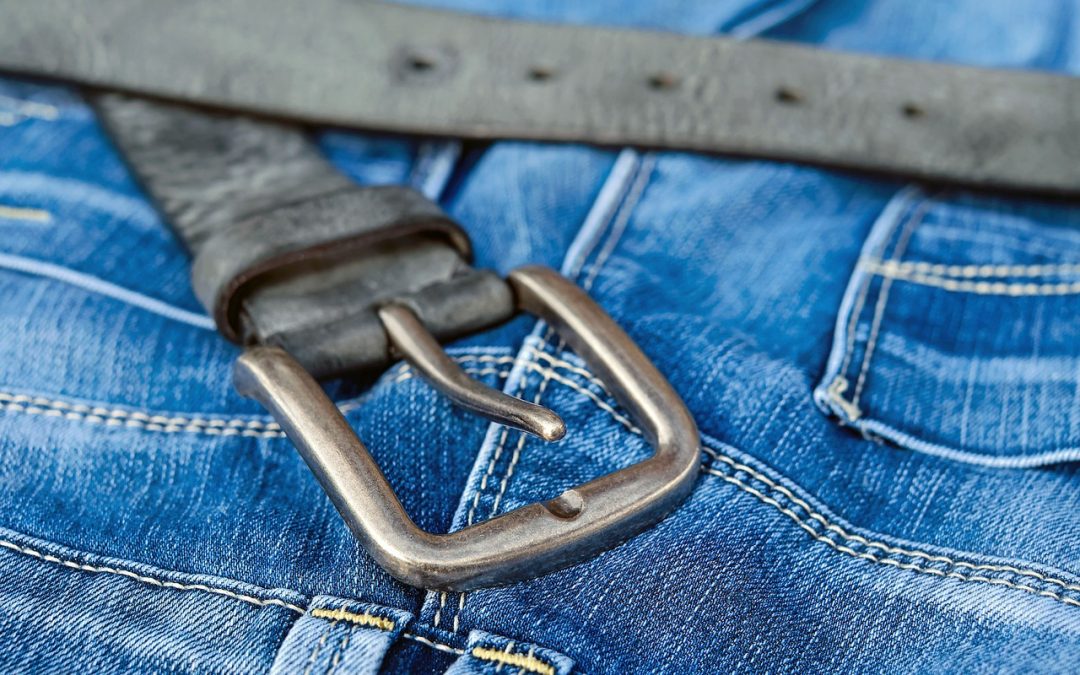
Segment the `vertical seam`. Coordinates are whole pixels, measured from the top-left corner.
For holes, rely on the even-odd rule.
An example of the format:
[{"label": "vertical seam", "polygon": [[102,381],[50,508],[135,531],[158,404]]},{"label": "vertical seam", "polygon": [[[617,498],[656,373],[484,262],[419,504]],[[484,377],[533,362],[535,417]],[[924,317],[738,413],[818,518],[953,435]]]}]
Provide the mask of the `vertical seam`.
[{"label": "vertical seam", "polygon": [[[607,221],[605,228],[608,232],[604,246],[598,255],[597,260],[589,272],[594,278],[599,269],[599,265],[609,257],[617,244],[617,240],[609,246],[612,236],[616,235],[616,230],[624,231],[629,218],[628,214],[624,220],[621,215],[627,211],[632,211],[643,193],[645,185],[643,183],[640,189],[636,191],[632,188],[639,184],[644,165],[644,160],[640,160],[634,170],[629,171],[624,175],[619,173],[618,178],[624,179],[626,187],[621,187],[613,192],[606,191],[607,184],[601,188],[600,200],[610,194],[612,202],[618,204],[612,209],[606,204],[602,205],[598,202],[594,202],[582,228],[589,222],[592,211],[598,208],[604,208],[607,212],[603,214]],[[481,491],[486,488],[486,480],[493,472],[496,461],[504,450],[508,434],[508,429],[504,428],[498,445],[489,463],[488,470],[474,496],[467,520],[470,525],[479,500]],[[526,354],[520,358],[524,365],[533,360],[531,355],[535,352],[543,353],[555,332],[548,326],[538,347],[527,347]],[[438,622],[442,620],[448,597],[447,593],[441,591],[439,603],[433,622],[438,628]],[[466,597],[466,593],[459,593],[459,601],[453,624],[453,629],[456,633],[460,625],[460,615],[464,608]],[[520,393],[525,385],[528,375],[526,374],[519,382],[515,393]],[[497,498],[495,507],[508,483],[505,477],[501,483],[502,488]],[[515,452],[515,459],[508,470],[512,472],[513,466],[520,455],[520,446]],[[543,389],[550,378],[545,377],[537,396],[542,395]],[[647,173],[651,176],[654,159]],[[591,253],[591,249],[584,254],[586,258]],[[616,223],[621,221],[622,225],[617,228]],[[561,340],[558,349],[562,348]],[[631,194],[635,195],[631,202]],[[564,264],[564,268],[568,268],[568,264]],[[524,439],[518,445],[523,445]],[[618,167],[612,168],[612,172]],[[574,274],[580,274],[579,270]],[[647,179],[643,182],[647,184]],[[589,286],[584,286],[587,290]]]},{"label": "vertical seam", "polygon": [[[894,280],[890,278],[885,278],[875,308],[870,333],[864,353],[851,404],[858,410],[861,395],[864,388],[870,365],[876,346],[892,285]],[[931,199],[927,198],[913,214],[901,233],[889,261],[897,262],[901,260],[916,230],[923,221],[932,204]]]}]

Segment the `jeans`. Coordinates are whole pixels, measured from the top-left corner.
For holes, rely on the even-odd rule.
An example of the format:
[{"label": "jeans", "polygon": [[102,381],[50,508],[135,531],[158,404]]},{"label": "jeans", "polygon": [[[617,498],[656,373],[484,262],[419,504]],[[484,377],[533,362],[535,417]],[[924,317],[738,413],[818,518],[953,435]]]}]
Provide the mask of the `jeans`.
[{"label": "jeans", "polygon": [[[574,145],[503,142],[485,146],[324,130],[317,141],[338,167],[362,184],[412,184],[439,200],[473,237],[479,266],[505,272],[524,263],[547,263],[578,282],[626,329],[684,397],[702,432],[701,473],[691,497],[659,526],[594,559],[523,583],[461,594],[426,591],[396,582],[367,558],[278,426],[257,406],[233,392],[229,369],[239,350],[220,337],[190,291],[187,256],[137,186],[75,89],[5,78],[0,89],[0,672],[587,672],[1075,671],[1080,658],[1080,211],[1071,203],[949,189],[796,164]],[[326,385],[419,526],[440,533],[486,519],[639,461],[650,449],[599,380],[542,325],[521,318],[449,346],[449,352],[474,378],[557,411],[568,423],[567,437],[552,445],[461,412],[400,363],[373,382],[338,380]],[[1069,2],[982,0],[746,0],[616,3],[456,1],[447,6],[508,16],[795,40],[840,49],[982,65],[1080,70],[1080,8]]]}]

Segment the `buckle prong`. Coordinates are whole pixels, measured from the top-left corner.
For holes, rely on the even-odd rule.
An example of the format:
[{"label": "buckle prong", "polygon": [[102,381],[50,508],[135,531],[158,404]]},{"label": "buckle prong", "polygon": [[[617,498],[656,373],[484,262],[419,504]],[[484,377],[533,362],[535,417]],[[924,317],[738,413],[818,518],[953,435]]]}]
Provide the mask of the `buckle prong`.
[{"label": "buckle prong", "polygon": [[[404,583],[430,589],[462,591],[536,577],[593,556],[624,541],[662,519],[688,495],[698,474],[701,447],[696,425],[679,396],[636,345],[584,291],[549,268],[525,266],[507,275],[518,308],[543,318],[585,362],[632,417],[655,451],[650,458],[572,488],[549,501],[527,505],[446,535],[423,531],[411,520],[373,458],[317,382],[283,349],[264,346],[249,347],[237,361],[234,377],[239,393],[260,400],[279,422],[360,542],[377,563]],[[433,341],[414,314],[390,308],[381,313],[397,347],[440,388],[499,420],[521,419],[520,412],[508,413],[502,400],[484,388],[479,394],[459,377],[465,377]]]},{"label": "buckle prong", "polygon": [[458,406],[501,424],[533,434],[547,441],[557,441],[565,435],[566,426],[561,417],[548,408],[522,400],[482,384],[471,378],[450,358],[412,310],[404,304],[391,303],[379,308],[378,314],[392,345],[421,376]]}]

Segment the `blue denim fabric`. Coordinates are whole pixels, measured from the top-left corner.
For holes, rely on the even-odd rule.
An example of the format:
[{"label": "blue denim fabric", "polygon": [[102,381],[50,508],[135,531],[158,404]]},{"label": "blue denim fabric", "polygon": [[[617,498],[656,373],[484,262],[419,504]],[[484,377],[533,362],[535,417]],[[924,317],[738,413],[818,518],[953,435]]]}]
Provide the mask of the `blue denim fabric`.
[{"label": "blue denim fabric", "polygon": [[[657,527],[598,558],[532,581],[464,594],[430,592],[396,583],[365,556],[286,439],[258,406],[235,395],[228,374],[237,349],[218,337],[190,291],[187,258],[141,194],[77,93],[61,86],[3,80],[0,91],[0,672],[588,672],[1075,671],[1080,660],[1080,340],[1080,210],[1070,203],[932,189],[806,166],[671,153],[508,142],[468,151],[455,143],[325,132],[318,139],[328,156],[358,182],[412,184],[439,198],[472,235],[480,265],[505,271],[524,263],[547,263],[575,279],[626,328],[685,398],[703,433],[702,474],[688,502]],[[369,387],[346,381],[326,383],[419,525],[443,532],[537,500],[647,456],[648,446],[596,377],[542,326],[521,318],[452,346],[452,356],[484,382],[554,408],[569,422],[566,439],[549,445],[457,411],[400,363]],[[758,0],[634,4],[473,0],[444,5],[523,18],[767,36],[843,49],[978,64],[1076,72],[1080,67],[1076,4],[974,0]]]}]

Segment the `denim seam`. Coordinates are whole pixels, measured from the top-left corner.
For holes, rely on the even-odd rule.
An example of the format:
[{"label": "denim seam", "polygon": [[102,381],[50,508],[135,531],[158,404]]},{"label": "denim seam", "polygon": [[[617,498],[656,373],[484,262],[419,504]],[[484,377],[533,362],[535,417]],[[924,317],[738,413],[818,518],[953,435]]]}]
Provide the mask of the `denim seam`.
[{"label": "denim seam", "polygon": [[331,675],[337,668],[341,660],[341,658],[347,648],[352,636],[352,630],[347,630],[345,635],[334,652],[333,656],[327,669],[324,675]]},{"label": "denim seam", "polygon": [[952,292],[959,292],[983,295],[999,295],[1012,297],[1070,295],[1080,293],[1080,282],[1043,283],[1039,284],[1031,282],[1021,283],[1007,283],[1000,281],[962,279],[902,270],[892,261],[881,262],[869,260],[861,260],[860,265],[865,272],[891,280],[903,281],[920,285],[938,288]]},{"label": "denim seam", "polygon": [[[903,555],[931,562],[940,562],[950,566],[977,571],[1008,573],[1032,578],[1067,590],[1080,592],[1080,584],[1074,584],[1038,572],[1009,565],[971,563],[921,551],[897,547],[850,533],[839,525],[834,524],[787,488],[777,483],[764,474],[747,465],[740,463],[718,450],[702,445],[707,454],[739,471],[743,471],[781,494],[807,513],[807,518],[820,523],[825,530],[834,532],[847,541],[896,555]],[[853,552],[856,556],[884,564],[966,581],[980,582],[1006,586],[1056,599],[1069,605],[1080,606],[1080,601],[1054,593],[1000,579],[942,571],[867,554]],[[631,432],[640,435],[641,431],[630,422],[628,418],[617,413],[611,405],[599,400],[596,394],[576,383],[553,374],[553,379],[587,397]],[[755,488],[739,483],[748,493]],[[724,477],[713,470],[705,469],[706,473]],[[842,546],[824,536],[833,547]],[[852,552],[838,547],[843,553]],[[737,477],[728,482],[738,482]]]},{"label": "denim seam", "polygon": [[974,264],[968,265],[950,265],[920,261],[888,261],[870,256],[863,256],[859,261],[887,265],[900,271],[943,277],[977,278],[988,277],[1008,278],[1013,277],[1044,277],[1080,274],[1080,264],[1067,263],[1059,264],[1003,265]]},{"label": "denim seam", "polygon": [[[87,564],[65,559],[30,548],[5,539],[0,539],[0,547],[53,564],[79,571],[117,575],[147,585],[181,591],[198,591],[226,597],[259,607],[278,606],[302,615],[306,611],[304,607],[276,598],[259,598],[218,587],[208,586],[204,584],[187,584],[159,579],[120,568]],[[403,632],[401,636],[438,650],[459,655],[463,654],[464,650],[452,646],[437,642],[413,633]]]},{"label": "denim seam", "polygon": [[[968,582],[983,583],[1002,586],[1053,599],[1068,605],[1080,607],[1080,601],[1056,592],[1016,583],[1009,580],[978,575],[968,575],[953,571],[949,572],[913,563],[904,562],[891,558],[880,557],[871,553],[857,551],[848,546],[840,544],[821,534],[789,508],[758,490],[734,477],[713,469],[705,469],[706,473],[719,477],[757,498],[764,503],[772,506],[790,518],[814,539],[828,545],[839,552],[865,560],[902,569],[944,578],[950,578]],[[1068,584],[1067,589],[1071,590],[1075,587]]]},{"label": "denim seam", "polygon": [[326,643],[330,633],[337,624],[337,621],[329,623],[323,631],[321,636],[310,652],[303,675],[310,675],[315,664],[318,654]]},{"label": "denim seam", "polygon": [[[880,289],[874,311],[870,333],[864,351],[851,403],[856,410],[860,410],[859,405],[861,395],[864,389],[879,336],[891,290],[893,279],[885,278]],[[890,258],[893,261],[900,261],[905,252],[916,230],[922,222],[932,203],[931,199],[927,198],[912,212],[909,219],[904,225]]]},{"label": "denim seam", "polygon": [[[940,562],[951,566],[977,571],[1009,573],[1032,578],[1068,590],[1080,592],[1080,586],[1039,572],[1010,565],[984,564],[973,563],[911,549],[907,549],[868,539],[832,523],[790,490],[749,466],[742,464],[713,448],[705,447],[705,451],[714,458],[750,475],[779,493],[806,512],[808,518],[821,524],[825,530],[833,532],[846,540],[890,554],[907,556],[931,562]],[[50,562],[85,571],[113,573],[146,583],[179,590],[201,590],[231,597],[260,606],[269,604],[282,606],[302,613],[304,608],[276,599],[262,599],[200,584],[183,584],[151,578],[127,570],[83,564],[65,560],[1,539],[0,546]],[[585,387],[535,363],[527,363],[528,369],[575,391],[586,398],[631,432],[640,435],[640,430],[613,406]]]},{"label": "denim seam", "polygon": [[[276,422],[241,418],[223,418],[165,415],[150,412],[68,402],[44,397],[0,391],[0,410],[59,418],[112,427],[134,428],[152,432],[175,433],[183,432],[222,436],[239,436],[273,438],[285,436]],[[460,362],[479,361],[484,363],[507,364],[515,362],[513,357],[498,357],[483,355],[461,355],[453,358]],[[465,371],[473,375],[491,375],[506,376],[506,369],[497,367],[479,368],[465,367]],[[416,374],[406,366],[388,384],[396,384],[413,378]],[[360,405],[355,401],[345,401],[338,408],[344,413],[352,412]]]},{"label": "denim seam", "polygon": [[[588,292],[603,265],[614,251],[651,179],[655,168],[656,161],[654,156],[650,154],[638,161],[636,169],[626,174],[626,190],[620,189],[612,198],[617,205],[614,209],[605,212],[607,235],[587,276],[581,287]],[[509,480],[519,458],[526,439],[522,433],[509,467],[500,484],[500,490],[495,499],[490,517],[495,516],[495,510],[509,484]],[[541,338],[539,347],[534,348],[530,346],[523,350],[526,354],[544,353],[555,333],[550,325]],[[460,616],[464,609],[467,594],[463,592],[459,594],[458,607],[454,617],[453,629],[456,633],[460,625]],[[494,463],[495,457],[502,452],[508,435],[504,431],[492,460],[489,464],[489,473]],[[435,618],[440,620],[448,598],[446,593],[442,591]],[[545,376],[534,402],[538,404],[550,380]],[[527,359],[520,359],[516,366],[528,370],[535,370],[531,361]],[[482,489],[478,489],[470,513],[471,518]],[[523,377],[518,386],[519,391],[523,388],[527,377]],[[556,350],[563,348],[561,339]]]}]

